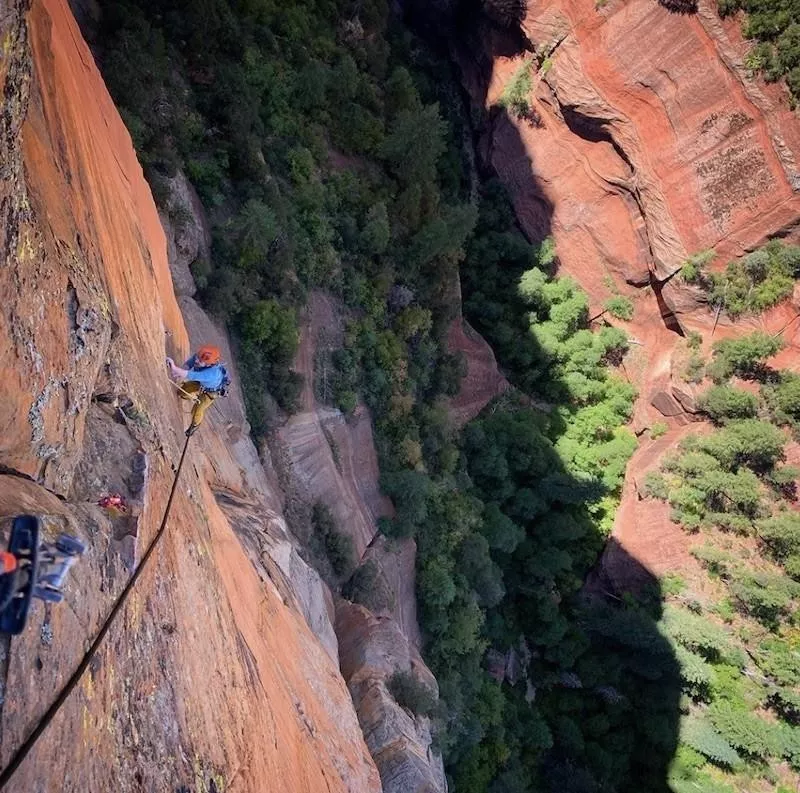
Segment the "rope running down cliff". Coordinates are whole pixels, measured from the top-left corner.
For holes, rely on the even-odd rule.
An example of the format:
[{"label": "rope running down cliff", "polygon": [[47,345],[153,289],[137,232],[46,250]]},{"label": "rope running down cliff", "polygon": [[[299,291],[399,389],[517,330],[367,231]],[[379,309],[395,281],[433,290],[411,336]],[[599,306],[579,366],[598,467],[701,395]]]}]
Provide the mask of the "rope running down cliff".
[{"label": "rope running down cliff", "polygon": [[187,436],[173,482],[162,521],[154,537],[142,558],[140,563],[118,598],[100,630],[78,666],[58,695],[31,733],[17,750],[8,764],[0,774],[0,791],[8,784],[14,774],[76,686],[103,642],[110,628],[146,566],[156,546],[164,534],[191,436]]}]

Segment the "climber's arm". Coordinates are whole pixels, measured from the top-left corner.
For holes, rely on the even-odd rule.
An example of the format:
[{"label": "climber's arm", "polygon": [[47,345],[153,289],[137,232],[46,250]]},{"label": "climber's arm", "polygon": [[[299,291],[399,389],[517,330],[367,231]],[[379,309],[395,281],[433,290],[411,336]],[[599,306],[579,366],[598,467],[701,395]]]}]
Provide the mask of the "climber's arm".
[{"label": "climber's arm", "polygon": [[168,368],[173,379],[180,380],[184,380],[189,376],[189,371],[176,365],[172,359],[168,357],[166,361]]}]

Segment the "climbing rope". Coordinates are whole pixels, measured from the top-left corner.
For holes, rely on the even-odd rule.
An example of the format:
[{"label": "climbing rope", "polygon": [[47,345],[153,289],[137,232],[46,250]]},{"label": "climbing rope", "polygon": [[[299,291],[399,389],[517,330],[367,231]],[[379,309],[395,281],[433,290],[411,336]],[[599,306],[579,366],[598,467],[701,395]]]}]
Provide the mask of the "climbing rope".
[{"label": "climbing rope", "polygon": [[31,733],[17,750],[8,764],[0,773],[0,791],[7,785],[16,771],[65,702],[80,680],[105,638],[110,628],[148,562],[154,550],[164,533],[191,436],[187,436],[176,472],[161,524],[135,571],[122,591],[100,630],[78,666],[58,695]]}]

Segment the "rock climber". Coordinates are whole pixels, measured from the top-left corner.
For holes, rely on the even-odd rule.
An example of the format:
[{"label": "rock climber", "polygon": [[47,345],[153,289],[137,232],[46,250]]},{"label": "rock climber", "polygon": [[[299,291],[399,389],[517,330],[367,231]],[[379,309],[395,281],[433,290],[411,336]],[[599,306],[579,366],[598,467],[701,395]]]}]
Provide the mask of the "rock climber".
[{"label": "rock climber", "polygon": [[202,422],[206,412],[218,395],[224,395],[230,382],[225,368],[221,362],[220,349],[212,345],[203,345],[184,364],[183,368],[176,365],[172,359],[168,357],[166,362],[172,378],[181,383],[179,393],[182,398],[195,402],[190,425],[186,432],[187,436],[191,435]]}]

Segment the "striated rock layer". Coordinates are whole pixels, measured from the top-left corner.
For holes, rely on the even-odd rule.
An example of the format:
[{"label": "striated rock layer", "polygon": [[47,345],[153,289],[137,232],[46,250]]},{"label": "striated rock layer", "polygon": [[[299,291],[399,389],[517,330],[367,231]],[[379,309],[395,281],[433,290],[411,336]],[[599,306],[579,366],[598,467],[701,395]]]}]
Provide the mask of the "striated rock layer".
[{"label": "striated rock layer", "polygon": [[395,620],[386,616],[376,616],[362,606],[342,601],[336,609],[336,630],[340,638],[340,660],[342,673],[350,689],[366,741],[379,769],[384,793],[442,793],[448,791],[441,756],[431,746],[430,724],[427,717],[415,715],[395,701],[387,685],[396,672],[410,674],[420,683],[434,692],[438,691],[435,679],[412,643],[408,641]]},{"label": "striated rock layer", "polygon": [[[28,3],[16,0],[0,14],[4,50],[0,70],[4,101],[0,117],[0,355],[3,398],[0,404],[0,523],[5,536],[7,518],[24,510],[40,514],[48,537],[63,529],[84,539],[89,549],[68,580],[65,604],[46,609],[36,602],[26,632],[0,651],[4,698],[0,718],[0,764],[5,765],[42,716],[96,634],[159,525],[184,439],[185,413],[164,373],[164,353],[180,357],[190,351],[183,307],[195,340],[213,333],[187,295],[179,307],[173,290],[163,229],[130,141],[64,0],[35,0],[26,17]],[[202,790],[379,793],[382,783],[362,737],[349,693],[338,670],[332,603],[323,585],[294,552],[279,513],[280,503],[249,439],[240,401],[234,396],[216,410],[193,439],[166,533],[89,669],[7,786],[8,791]],[[132,515],[112,519],[94,504],[112,488],[130,498]]]},{"label": "striated rock layer", "polygon": [[[562,271],[575,277],[588,292],[594,314],[614,292],[630,297],[636,309],[631,323],[621,323],[633,341],[622,371],[640,390],[633,427],[638,433],[658,419],[675,428],[693,420],[693,398],[678,375],[685,348],[679,336],[692,329],[704,336],[706,355],[713,340],[757,327],[782,335],[789,345],[777,363],[791,367],[799,365],[798,309],[792,300],[758,317],[738,321],[735,328],[725,317],[715,317],[699,292],[673,277],[688,255],[710,248],[716,251],[715,269],[775,236],[796,238],[800,212],[800,124],[789,107],[786,88],[747,77],[742,62],[749,46],[742,39],[738,20],[720,21],[713,0],[700,0],[696,14],[674,14],[652,0],[614,0],[602,5],[590,0],[528,0],[520,19],[504,29],[484,18],[477,25],[473,16],[462,22],[453,47],[472,101],[490,111],[478,137],[481,158],[507,185],[523,228],[534,241],[553,235]],[[496,105],[524,61],[532,66],[532,85],[526,118],[514,118]],[[627,486],[614,534],[624,538],[654,520],[635,499],[635,488]],[[663,571],[654,543],[639,542],[640,560]],[[651,453],[638,451],[631,470],[638,470]]]}]

